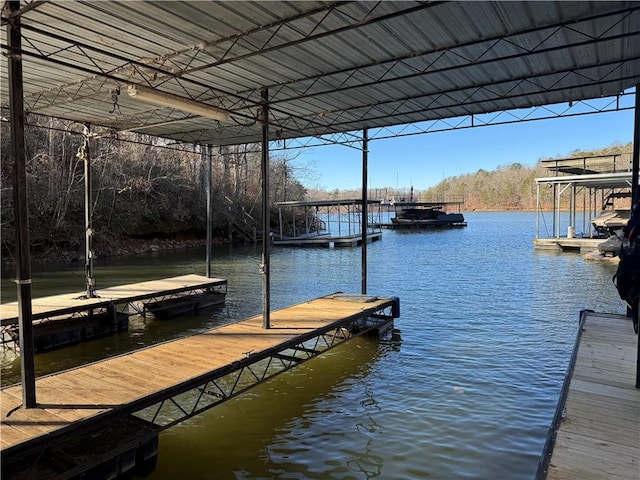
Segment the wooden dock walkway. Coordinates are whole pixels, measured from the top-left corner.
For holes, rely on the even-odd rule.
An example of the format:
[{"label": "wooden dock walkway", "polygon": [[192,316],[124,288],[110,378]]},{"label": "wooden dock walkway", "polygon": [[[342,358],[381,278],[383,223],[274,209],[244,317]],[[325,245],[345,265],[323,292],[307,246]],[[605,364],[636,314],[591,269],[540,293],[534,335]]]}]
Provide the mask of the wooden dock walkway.
[{"label": "wooden dock walkway", "polygon": [[[83,298],[85,292],[78,292],[32,299],[32,310],[33,320],[40,320],[83,312],[95,309],[106,308],[113,304],[123,304],[170,296],[198,290],[217,287],[226,287],[227,280],[218,278],[210,278],[200,275],[191,274],[169,278],[117,286],[96,290],[97,298]],[[0,304],[0,326],[14,325],[18,323],[18,302]]]},{"label": "wooden dock walkway", "polygon": [[[294,366],[366,330],[387,325],[400,314],[398,299],[356,295],[334,294],[271,312],[272,329],[262,329],[262,316],[255,317],[188,337],[171,341],[73,369],[36,379],[37,408],[21,408],[21,385],[3,388],[0,392],[0,454],[3,463],[23,452],[46,448],[51,440],[85,431],[92,425],[104,424],[119,416],[128,415],[179,397],[187,392],[196,390],[197,404],[182,408],[182,416],[188,418],[252,386],[237,378],[226,384],[220,378],[250,367],[249,379],[256,384],[279,372],[278,368]],[[257,366],[261,362],[266,366],[261,374]],[[164,426],[179,423],[175,421],[165,421]],[[156,423],[160,421],[155,414],[150,420]],[[201,401],[209,403],[198,406]]]},{"label": "wooden dock walkway", "polygon": [[623,479],[636,480],[640,478],[640,389],[635,388],[638,337],[634,333],[631,319],[624,316],[583,312],[582,332],[577,342],[573,368],[565,385],[566,402],[559,404],[559,412],[563,411],[555,436],[555,446],[550,436],[552,453],[545,450],[542,460],[548,461],[548,468],[544,468],[542,461],[538,477],[553,480]]}]

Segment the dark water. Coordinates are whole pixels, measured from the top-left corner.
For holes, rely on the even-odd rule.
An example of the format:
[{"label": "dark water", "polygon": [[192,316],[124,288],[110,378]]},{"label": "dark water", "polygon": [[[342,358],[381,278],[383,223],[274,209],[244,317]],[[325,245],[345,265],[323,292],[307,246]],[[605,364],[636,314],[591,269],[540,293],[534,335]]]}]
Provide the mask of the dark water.
[{"label": "dark water", "polygon": [[[369,294],[400,296],[403,316],[396,322],[396,337],[387,341],[359,338],[161,434],[159,462],[153,479],[196,478],[225,479],[459,479],[528,479],[534,476],[575,338],[579,311],[584,308],[619,313],[625,312],[611,281],[615,266],[585,261],[580,255],[534,251],[535,214],[521,213],[467,213],[468,228],[429,232],[384,231],[383,240],[369,245]],[[40,374],[260,313],[259,249],[222,247],[215,252],[214,274],[230,280],[226,306],[215,311],[169,322],[136,321],[128,333],[38,356],[37,369]],[[276,308],[337,291],[360,292],[360,249],[302,249],[274,248],[272,262],[272,307]],[[204,273],[203,251],[97,263],[99,287],[189,273]],[[66,266],[34,275],[35,295],[83,289],[82,265]],[[2,362],[3,385],[19,379],[17,360],[6,354]],[[15,287],[3,278],[3,301],[12,300]]]}]

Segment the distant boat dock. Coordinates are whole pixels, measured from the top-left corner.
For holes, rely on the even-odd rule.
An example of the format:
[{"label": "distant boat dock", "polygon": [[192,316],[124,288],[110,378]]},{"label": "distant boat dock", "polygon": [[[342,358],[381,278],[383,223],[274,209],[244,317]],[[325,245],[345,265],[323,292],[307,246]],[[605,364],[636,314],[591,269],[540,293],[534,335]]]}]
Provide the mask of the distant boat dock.
[{"label": "distant boat dock", "polygon": [[[533,241],[535,249],[566,251],[575,251],[583,253],[598,251],[598,245],[602,244],[616,229],[620,229],[627,222],[621,223],[600,225],[598,221],[603,215],[627,212],[627,221],[630,202],[632,179],[632,154],[620,154],[545,160],[541,162],[553,176],[536,178],[537,196],[536,235]],[[549,221],[541,209],[542,198],[541,193],[542,188],[551,190],[552,209]]]},{"label": "distant boat dock", "polygon": [[380,200],[371,200],[367,201],[368,211],[367,229],[366,238],[363,234],[363,201],[359,199],[345,199],[341,200],[295,201],[279,202],[275,204],[278,209],[278,228],[272,238],[274,245],[282,246],[343,247],[355,247],[361,245],[364,237],[370,243],[381,239],[382,233],[379,226],[380,222]]},{"label": "distant boat dock", "polygon": [[271,329],[263,328],[261,315],[249,319],[37,379],[36,384],[37,400],[35,408],[22,408],[21,385],[3,388],[0,392],[1,426],[1,453],[3,478],[86,475],[91,479],[94,472],[100,472],[100,478],[114,478],[119,474],[144,473],[156,463],[158,432],[215,406],[274,376],[364,333],[388,331],[399,314],[399,299],[336,293],[271,312]]}]

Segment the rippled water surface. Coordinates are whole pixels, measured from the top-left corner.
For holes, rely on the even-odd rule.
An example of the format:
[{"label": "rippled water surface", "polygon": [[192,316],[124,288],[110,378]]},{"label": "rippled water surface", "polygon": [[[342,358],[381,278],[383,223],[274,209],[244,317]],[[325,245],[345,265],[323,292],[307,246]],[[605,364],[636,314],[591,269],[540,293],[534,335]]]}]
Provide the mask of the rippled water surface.
[{"label": "rippled water surface", "polygon": [[[383,240],[368,245],[368,294],[400,296],[402,312],[392,340],[356,339],[162,434],[158,467],[150,478],[279,479],[451,479],[456,478],[525,479],[534,477],[575,338],[579,311],[585,309],[622,313],[624,309],[611,282],[615,266],[588,262],[579,255],[533,251],[532,242],[535,232],[535,213],[469,213],[467,228],[429,232],[384,231]],[[230,282],[226,305],[219,310],[168,322],[135,322],[128,333],[37,356],[37,372],[44,373],[260,313],[260,250],[253,247],[234,248],[224,247],[217,249],[213,271]],[[276,308],[337,291],[360,292],[360,249],[272,249],[272,306]],[[204,273],[203,252],[194,252],[97,263],[98,287],[188,273]],[[82,264],[34,274],[35,295],[83,289]],[[5,353],[2,363],[3,384],[19,380],[18,361]],[[3,301],[11,300],[13,289],[3,278]]]}]

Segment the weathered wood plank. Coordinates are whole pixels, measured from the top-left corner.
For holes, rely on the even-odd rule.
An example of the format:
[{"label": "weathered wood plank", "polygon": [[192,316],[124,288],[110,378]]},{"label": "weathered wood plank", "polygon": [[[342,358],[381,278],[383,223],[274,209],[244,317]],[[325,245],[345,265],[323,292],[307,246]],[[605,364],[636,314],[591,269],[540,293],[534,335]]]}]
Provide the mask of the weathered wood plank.
[{"label": "weathered wood plank", "polygon": [[565,405],[566,417],[558,430],[546,479],[560,480],[595,479],[640,479],[640,390],[635,388],[635,369],[637,337],[633,333],[630,320],[622,316],[589,314],[586,318]]},{"label": "weathered wood plank", "polygon": [[[550,465],[548,478],[561,479],[621,479],[630,480],[638,478],[639,467],[636,448],[605,442],[595,442],[587,436],[564,432],[558,432],[557,445]],[[612,463],[612,459],[619,460]]]}]

